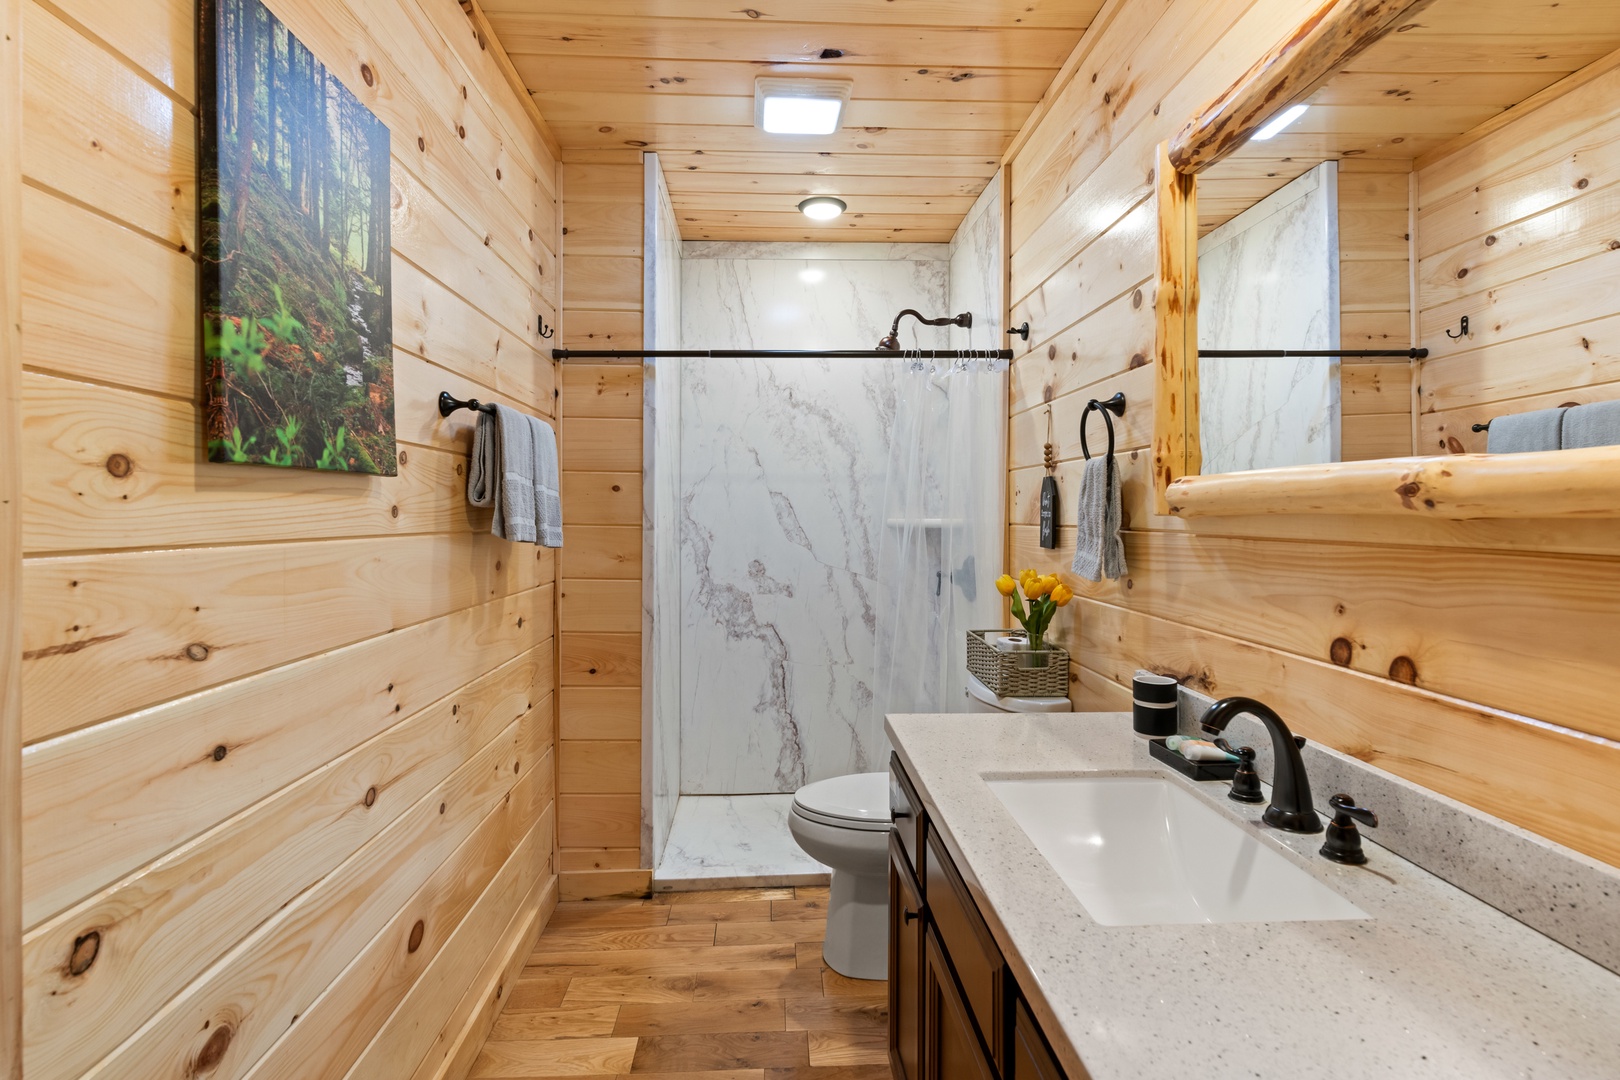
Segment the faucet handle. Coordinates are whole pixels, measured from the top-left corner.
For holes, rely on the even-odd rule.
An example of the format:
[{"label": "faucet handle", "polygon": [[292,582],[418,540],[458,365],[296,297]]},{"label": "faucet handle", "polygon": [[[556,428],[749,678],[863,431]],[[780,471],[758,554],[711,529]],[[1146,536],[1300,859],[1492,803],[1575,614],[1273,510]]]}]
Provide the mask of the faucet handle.
[{"label": "faucet handle", "polygon": [[1215,739],[1215,744],[1221,749],[1240,758],[1238,765],[1232,779],[1228,797],[1239,802],[1254,803],[1265,801],[1259,778],[1254,766],[1256,755],[1254,748],[1246,746],[1234,748],[1224,739]]},{"label": "faucet handle", "polygon": [[1339,793],[1329,798],[1329,806],[1334,812],[1333,821],[1326,827],[1325,840],[1319,854],[1330,860],[1350,865],[1359,865],[1368,862],[1363,849],[1357,822],[1369,827],[1378,827],[1377,815],[1369,809],[1358,806],[1349,794]]}]

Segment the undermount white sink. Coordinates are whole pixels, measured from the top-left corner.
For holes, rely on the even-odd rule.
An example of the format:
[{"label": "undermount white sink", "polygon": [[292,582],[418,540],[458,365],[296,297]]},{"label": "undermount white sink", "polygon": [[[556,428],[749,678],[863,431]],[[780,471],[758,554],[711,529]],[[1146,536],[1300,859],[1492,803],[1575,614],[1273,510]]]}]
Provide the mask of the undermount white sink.
[{"label": "undermount white sink", "polygon": [[1365,913],[1245,829],[1174,782],[1151,776],[1073,776],[986,781],[1095,922],[1106,925],[1332,920],[1368,918]]}]

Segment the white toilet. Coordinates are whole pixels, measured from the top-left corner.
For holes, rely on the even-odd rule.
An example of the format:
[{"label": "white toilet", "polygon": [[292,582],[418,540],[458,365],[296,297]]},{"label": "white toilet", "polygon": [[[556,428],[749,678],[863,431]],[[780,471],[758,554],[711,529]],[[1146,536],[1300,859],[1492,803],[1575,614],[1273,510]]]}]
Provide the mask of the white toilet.
[{"label": "white toilet", "polygon": [[[841,776],[812,783],[798,790],[789,816],[789,831],[806,854],[833,869],[823,955],[828,966],[846,977],[877,980],[887,978],[888,930],[888,837],[891,827],[888,773],[878,772]],[[1072,707],[1067,697],[998,697],[970,674],[968,678],[968,712],[1069,712]]]},{"label": "white toilet", "polygon": [[795,841],[808,855],[832,869],[823,956],[829,967],[846,977],[879,980],[887,977],[888,887],[888,838],[891,826],[887,773],[877,772],[836,777],[811,783],[796,792],[788,823]]}]

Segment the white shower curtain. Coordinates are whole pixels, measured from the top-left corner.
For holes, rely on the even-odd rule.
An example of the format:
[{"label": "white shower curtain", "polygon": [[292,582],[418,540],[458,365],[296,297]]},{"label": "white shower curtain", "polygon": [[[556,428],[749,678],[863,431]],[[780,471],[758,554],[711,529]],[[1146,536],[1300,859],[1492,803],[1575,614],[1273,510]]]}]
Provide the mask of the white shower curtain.
[{"label": "white shower curtain", "polygon": [[1002,571],[1006,361],[923,361],[898,360],[896,417],[890,445],[879,568],[884,600],[877,610],[875,711],[880,718],[887,713],[962,711],[966,680],[964,634],[968,629],[1000,626],[1001,606],[992,582]]}]

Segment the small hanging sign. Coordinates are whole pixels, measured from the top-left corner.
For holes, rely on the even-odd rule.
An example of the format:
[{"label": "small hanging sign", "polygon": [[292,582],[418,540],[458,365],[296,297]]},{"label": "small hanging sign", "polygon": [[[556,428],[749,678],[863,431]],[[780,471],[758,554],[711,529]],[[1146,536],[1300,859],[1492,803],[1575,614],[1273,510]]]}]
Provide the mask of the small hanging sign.
[{"label": "small hanging sign", "polygon": [[1057,533],[1059,516],[1057,483],[1054,476],[1056,461],[1052,441],[1052,410],[1049,404],[1047,408],[1048,438],[1044,448],[1046,475],[1042,480],[1040,495],[1040,547],[1044,549],[1056,549],[1058,545]]},{"label": "small hanging sign", "polygon": [[1040,547],[1047,549],[1057,549],[1057,525],[1058,515],[1057,508],[1058,492],[1055,476],[1048,475],[1042,478],[1040,501]]}]

